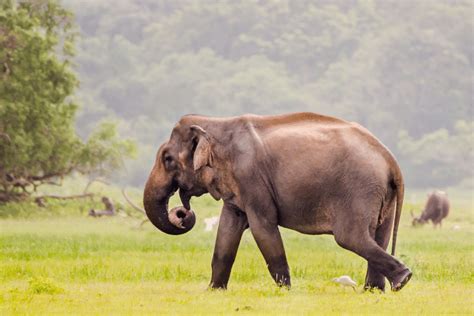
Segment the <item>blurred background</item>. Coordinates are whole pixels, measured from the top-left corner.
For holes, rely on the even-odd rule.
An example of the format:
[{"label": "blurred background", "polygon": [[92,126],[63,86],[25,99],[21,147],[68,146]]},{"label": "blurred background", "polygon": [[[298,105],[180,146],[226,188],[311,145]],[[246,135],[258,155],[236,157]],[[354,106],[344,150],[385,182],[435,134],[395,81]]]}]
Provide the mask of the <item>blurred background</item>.
[{"label": "blurred background", "polygon": [[[473,189],[474,152],[473,147],[473,5],[471,0],[382,1],[360,0],[235,1],[103,0],[62,0],[57,3],[72,14],[67,33],[60,19],[56,20],[59,43],[73,33],[76,40],[67,43],[76,50],[66,60],[78,87],[67,89],[59,103],[74,100],[74,109],[70,115],[82,141],[107,138],[115,123],[118,134],[130,141],[125,147],[135,143],[135,159],[124,158],[125,169],[115,171],[119,161],[113,161],[109,176],[122,185],[142,187],[151,168],[159,145],[169,137],[172,128],[182,115],[193,113],[214,116],[230,116],[248,113],[269,114],[310,111],[358,122],[369,129],[394,153],[401,165],[408,188],[446,188]],[[22,1],[2,0],[3,4],[14,3],[30,12],[58,17],[62,15],[45,7],[55,1]],[[24,133],[32,133],[31,138],[20,139],[11,120],[3,123],[3,130],[17,143],[35,145],[30,139],[39,133],[27,125]],[[17,68],[24,66],[21,91],[42,84],[26,82],[27,73],[39,63],[34,60],[26,67],[27,57],[22,56]],[[32,147],[25,155],[24,165],[30,166],[36,161],[54,156],[52,148],[41,158],[33,158],[37,151]],[[20,151],[6,148],[0,150],[3,161],[19,162]],[[90,159],[111,153],[90,150],[84,155]],[[19,118],[17,99],[12,98],[15,107],[14,120]],[[46,18],[38,29],[49,29]],[[64,154],[72,148],[70,144],[62,149]],[[64,166],[59,174],[66,174],[69,169]],[[75,170],[93,172],[83,166]],[[49,141],[59,144],[58,135]],[[99,159],[88,166],[101,164]]]},{"label": "blurred background", "polygon": [[[226,315],[240,311],[257,315],[332,314],[474,314],[474,217],[473,28],[474,2],[470,0],[217,0],[0,0],[0,315],[37,314],[115,315],[119,314]],[[168,138],[175,123],[186,113],[220,116],[285,113],[306,110],[358,122],[367,128],[393,152],[400,164],[407,184],[397,246],[397,257],[414,271],[414,279],[401,293],[381,295],[374,293],[361,294],[367,262],[337,246],[332,236],[309,236],[281,228],[294,286],[291,292],[275,287],[250,232],[244,233],[232,274],[229,292],[207,291],[216,226],[222,202],[217,202],[207,195],[191,201],[198,218],[194,230],[177,238],[159,233],[148,220],[142,207],[143,187],[160,144]],[[447,190],[452,208],[441,228],[414,226],[412,217],[421,215],[428,193],[435,189]],[[330,280],[346,274],[361,285],[356,292]],[[172,197],[170,207],[180,205],[179,196]]]},{"label": "blurred background", "polygon": [[81,135],[88,135],[97,122],[111,118],[117,121],[122,135],[135,139],[138,144],[137,160],[128,162],[126,172],[121,179],[138,186],[143,185],[159,145],[168,138],[172,127],[182,115],[192,113],[216,116],[232,116],[246,113],[273,114],[301,111],[309,111],[335,116],[360,123],[373,132],[395,155],[401,164],[408,187],[423,187],[472,186],[474,158],[473,149],[473,48],[472,1],[352,1],[342,0],[320,1],[172,1],[138,0],[103,1],[95,0],[63,0],[64,5],[74,13],[80,34],[75,61],[80,83],[77,93],[81,107],[76,125]]}]

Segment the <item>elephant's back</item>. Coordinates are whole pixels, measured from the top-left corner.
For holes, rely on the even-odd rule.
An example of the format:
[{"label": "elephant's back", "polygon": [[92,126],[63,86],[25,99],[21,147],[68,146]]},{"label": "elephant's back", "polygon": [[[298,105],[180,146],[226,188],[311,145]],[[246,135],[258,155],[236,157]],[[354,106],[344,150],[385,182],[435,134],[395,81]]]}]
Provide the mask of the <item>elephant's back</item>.
[{"label": "elephant's back", "polygon": [[[247,166],[255,165],[259,169],[265,169],[280,181],[292,182],[294,178],[300,178],[303,186],[311,182],[311,188],[316,189],[319,184],[323,186],[335,181],[339,183],[346,181],[344,177],[348,177],[369,183],[375,183],[386,186],[393,179],[397,183],[403,183],[401,172],[397,162],[391,152],[370,132],[359,124],[327,116],[310,113],[297,113],[288,115],[272,116],[246,116],[244,120],[248,129],[251,141],[245,141],[246,146],[240,146],[241,151],[249,162]],[[248,150],[250,142],[253,150]],[[255,172],[250,167],[249,172]],[[302,189],[301,185],[294,186]]]},{"label": "elephant's back", "polygon": [[282,138],[295,138],[308,140],[311,139],[317,143],[324,141],[331,142],[333,147],[342,145],[340,141],[343,138],[350,143],[356,143],[361,142],[365,144],[369,144],[373,147],[381,150],[386,148],[371,132],[358,123],[346,121],[338,118],[307,112],[296,113],[281,115],[269,116],[247,115],[243,116],[244,120],[247,121],[260,137],[267,139]]},{"label": "elephant's back", "polygon": [[265,145],[267,151],[273,154],[282,153],[283,158],[286,159],[287,155],[293,153],[305,154],[305,152],[311,155],[324,156],[326,152],[329,159],[350,159],[377,160],[380,156],[384,161],[391,162],[394,160],[393,156],[386,146],[380,141],[369,131],[360,125],[356,123],[344,121],[327,117],[322,117],[322,119],[293,121],[290,123],[274,124],[266,126],[257,130],[258,137],[261,139],[261,143]]},{"label": "elephant's back", "polygon": [[268,129],[277,128],[281,127],[308,123],[317,124],[330,124],[334,125],[347,124],[351,124],[347,121],[334,117],[319,114],[310,112],[299,112],[287,114],[266,116],[254,115],[245,115],[241,117],[245,120],[250,122],[256,127],[263,129]]},{"label": "elephant's back", "polygon": [[286,186],[285,183],[290,183],[291,191],[308,188],[312,191],[334,186],[334,190],[352,190],[355,181],[361,184],[366,183],[369,189],[371,185],[386,186],[392,174],[393,156],[371,133],[350,122],[327,122],[323,123],[303,122],[298,124],[281,125],[277,128],[264,130],[260,135],[265,154],[260,156],[266,160],[273,170],[276,180],[280,182],[277,187]]}]

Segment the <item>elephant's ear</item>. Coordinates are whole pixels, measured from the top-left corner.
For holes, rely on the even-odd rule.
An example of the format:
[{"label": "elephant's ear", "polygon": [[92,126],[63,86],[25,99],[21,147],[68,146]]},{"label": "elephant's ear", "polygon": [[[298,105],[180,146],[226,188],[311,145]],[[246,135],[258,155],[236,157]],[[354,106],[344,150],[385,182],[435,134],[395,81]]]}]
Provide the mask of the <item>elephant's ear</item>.
[{"label": "elephant's ear", "polygon": [[206,131],[202,127],[195,125],[191,125],[191,130],[196,134],[196,140],[197,144],[194,152],[193,161],[193,165],[195,172],[205,166],[212,166],[212,156],[210,138]]}]

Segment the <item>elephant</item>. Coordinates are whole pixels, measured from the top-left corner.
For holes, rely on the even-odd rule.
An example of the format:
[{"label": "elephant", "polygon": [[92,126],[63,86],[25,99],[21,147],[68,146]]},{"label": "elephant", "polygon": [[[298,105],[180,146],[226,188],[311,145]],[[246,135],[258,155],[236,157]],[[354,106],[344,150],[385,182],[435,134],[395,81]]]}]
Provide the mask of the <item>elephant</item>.
[{"label": "elephant", "polygon": [[[249,228],[276,284],[282,287],[291,288],[290,273],[279,226],[307,234],[332,234],[337,244],[367,260],[368,264],[364,288],[385,290],[385,277],[394,292],[402,289],[412,276],[411,270],[395,257],[396,241],[404,194],[404,183],[399,165],[389,150],[366,129],[359,124],[328,116],[311,113],[292,113],[283,115],[263,116],[250,114],[225,118],[184,115],[174,127],[169,140],[160,146],[156,159],[145,186],[143,200],[146,213],[152,224],[165,233],[173,235],[183,234],[192,229],[196,219],[190,204],[190,198],[208,193],[216,200],[223,200],[211,267],[212,273],[209,288],[226,289],[243,231]],[[168,200],[178,189],[182,205],[168,211]],[[391,255],[386,252],[393,228]]]},{"label": "elephant", "polygon": [[415,226],[424,224],[431,220],[435,228],[438,224],[441,229],[442,220],[448,216],[450,208],[450,203],[447,194],[442,191],[436,190],[428,194],[428,198],[426,204],[422,213],[418,218],[414,216],[413,212],[411,212],[412,218],[412,225]]}]

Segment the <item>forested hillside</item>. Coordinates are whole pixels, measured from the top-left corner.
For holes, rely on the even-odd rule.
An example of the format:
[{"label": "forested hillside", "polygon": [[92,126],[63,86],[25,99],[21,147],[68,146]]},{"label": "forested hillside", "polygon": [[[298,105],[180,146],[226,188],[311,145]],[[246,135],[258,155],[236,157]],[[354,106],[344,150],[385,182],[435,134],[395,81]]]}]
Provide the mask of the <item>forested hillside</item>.
[{"label": "forested hillside", "polygon": [[124,179],[138,185],[142,184],[151,166],[157,146],[168,136],[174,123],[184,114],[195,113],[219,116],[239,115],[244,113],[271,114],[298,111],[313,111],[359,122],[380,138],[394,153],[402,165],[409,186],[444,187],[472,181],[474,156],[473,144],[472,68],[473,60],[472,1],[354,1],[342,0],[320,1],[198,1],[132,0],[113,1],[97,0],[62,0],[66,7],[74,12],[81,36],[75,61],[81,83],[78,95],[82,110],[77,125],[84,136],[104,118],[116,118],[123,134],[136,139],[141,146],[138,161],[129,163]]}]

